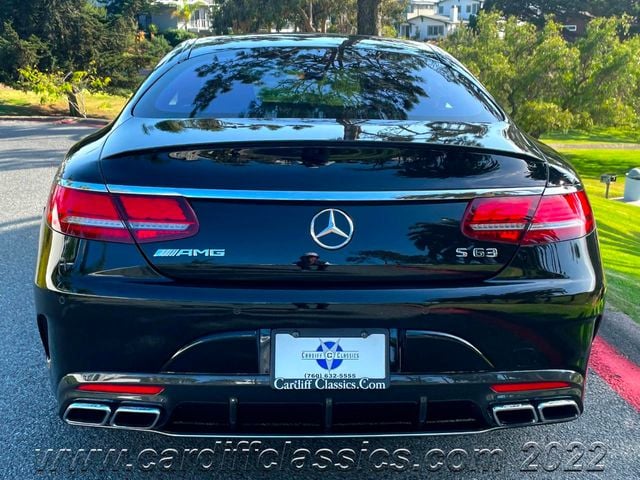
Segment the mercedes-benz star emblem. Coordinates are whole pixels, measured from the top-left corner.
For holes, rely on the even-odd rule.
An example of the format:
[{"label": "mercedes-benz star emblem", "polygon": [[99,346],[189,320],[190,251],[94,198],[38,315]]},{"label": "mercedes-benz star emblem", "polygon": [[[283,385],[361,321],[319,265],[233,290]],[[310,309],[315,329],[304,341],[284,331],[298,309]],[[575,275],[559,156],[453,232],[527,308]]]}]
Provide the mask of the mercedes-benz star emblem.
[{"label": "mercedes-benz star emblem", "polygon": [[334,250],[341,248],[349,243],[354,233],[354,226],[350,217],[343,211],[336,209],[325,209],[316,214],[311,221],[310,230],[311,236],[316,243],[325,249]]}]

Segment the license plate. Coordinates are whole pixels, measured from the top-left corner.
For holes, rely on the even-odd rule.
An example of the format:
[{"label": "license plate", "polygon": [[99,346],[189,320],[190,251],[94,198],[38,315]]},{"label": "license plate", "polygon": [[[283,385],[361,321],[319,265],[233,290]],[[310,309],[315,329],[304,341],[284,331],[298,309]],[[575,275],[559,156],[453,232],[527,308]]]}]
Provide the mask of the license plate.
[{"label": "license plate", "polygon": [[386,330],[379,329],[371,330],[343,330],[333,331],[309,329],[305,330],[275,331],[272,340],[271,386],[278,390],[379,390],[389,388],[388,334]]}]

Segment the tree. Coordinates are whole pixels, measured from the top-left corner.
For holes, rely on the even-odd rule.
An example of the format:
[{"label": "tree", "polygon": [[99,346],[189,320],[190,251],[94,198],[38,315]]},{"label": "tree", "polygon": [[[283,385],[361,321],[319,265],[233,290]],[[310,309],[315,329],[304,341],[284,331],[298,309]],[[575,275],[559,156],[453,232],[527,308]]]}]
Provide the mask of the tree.
[{"label": "tree", "polygon": [[622,125],[637,122],[640,109],[640,37],[626,38],[630,25],[629,18],[594,19],[588,26],[586,36],[572,44],[563,39],[560,25],[549,18],[541,30],[529,23],[523,23],[513,16],[501,20],[501,14],[483,12],[478,16],[476,28],[461,28],[443,42],[443,47],[464,63],[483,83],[503,107],[520,125],[536,136],[550,130],[566,129],[570,127],[589,127],[594,124],[607,125]]},{"label": "tree", "polygon": [[59,71],[51,73],[44,73],[30,67],[20,69],[21,83],[23,88],[34,92],[39,95],[41,104],[54,101],[61,97],[67,97],[70,115],[76,117],[86,117],[86,111],[84,101],[84,91],[100,92],[110,82],[110,78],[100,78],[92,71],[74,71],[65,74]]},{"label": "tree", "polygon": [[378,35],[380,31],[380,21],[379,12],[380,0],[357,0],[357,33],[360,35]]},{"label": "tree", "polygon": [[152,0],[107,0],[103,2],[105,4],[107,15],[111,17],[123,16],[136,21],[138,15],[150,11],[152,7]]},{"label": "tree", "polygon": [[21,68],[31,67],[36,65],[41,57],[46,54],[47,48],[45,44],[37,37],[32,35],[27,39],[20,38],[10,22],[6,21],[3,25],[0,25],[0,82],[10,83],[18,79],[18,70]]},{"label": "tree", "polygon": [[573,0],[486,0],[484,9],[498,11],[508,16],[516,16],[522,20],[531,22],[540,27],[544,25],[548,16],[554,16],[560,19],[577,15],[584,11],[596,16],[619,16],[626,14],[636,17],[640,16],[640,2],[636,0],[583,0],[579,1]]}]

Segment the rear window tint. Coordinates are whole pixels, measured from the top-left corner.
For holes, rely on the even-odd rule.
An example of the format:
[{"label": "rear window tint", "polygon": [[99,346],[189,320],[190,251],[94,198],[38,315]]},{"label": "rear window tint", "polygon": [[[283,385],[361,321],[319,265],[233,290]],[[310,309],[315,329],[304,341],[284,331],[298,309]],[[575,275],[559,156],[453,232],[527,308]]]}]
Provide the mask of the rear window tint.
[{"label": "rear window tint", "polygon": [[283,47],[223,50],[192,58],[175,66],[154,83],[134,107],[134,116],[154,118],[305,118],[460,121],[479,122],[493,122],[501,116],[482,88],[455,64],[430,52],[403,53],[351,46],[328,48]]}]

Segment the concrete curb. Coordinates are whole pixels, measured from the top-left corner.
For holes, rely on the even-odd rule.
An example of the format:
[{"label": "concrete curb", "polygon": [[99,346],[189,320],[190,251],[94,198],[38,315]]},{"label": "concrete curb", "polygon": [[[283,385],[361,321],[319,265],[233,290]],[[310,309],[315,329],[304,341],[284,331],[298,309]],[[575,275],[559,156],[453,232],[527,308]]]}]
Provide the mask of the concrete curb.
[{"label": "concrete curb", "polygon": [[109,124],[110,120],[98,118],[81,118],[66,116],[53,116],[0,116],[0,121],[13,121],[46,122],[50,122],[68,124],[96,124],[104,126]]}]

